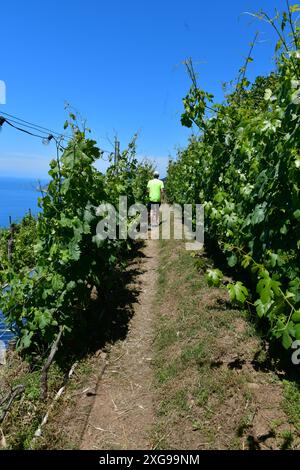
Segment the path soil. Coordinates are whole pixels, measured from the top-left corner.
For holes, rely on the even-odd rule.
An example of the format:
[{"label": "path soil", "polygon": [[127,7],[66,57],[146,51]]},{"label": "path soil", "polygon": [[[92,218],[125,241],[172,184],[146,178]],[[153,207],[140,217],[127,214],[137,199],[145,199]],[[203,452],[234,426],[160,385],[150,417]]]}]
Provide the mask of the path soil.
[{"label": "path soil", "polygon": [[149,239],[142,251],[142,257],[135,261],[129,268],[140,271],[131,287],[140,291],[134,306],[134,314],[130,322],[128,334],[125,340],[119,341],[112,345],[106,358],[106,366],[97,388],[94,402],[86,426],[80,448],[89,450],[102,449],[148,449],[152,447],[150,434],[154,421],[152,381],[153,372],[151,367],[154,330],[154,321],[152,308],[157,286],[158,250],[158,241]]}]

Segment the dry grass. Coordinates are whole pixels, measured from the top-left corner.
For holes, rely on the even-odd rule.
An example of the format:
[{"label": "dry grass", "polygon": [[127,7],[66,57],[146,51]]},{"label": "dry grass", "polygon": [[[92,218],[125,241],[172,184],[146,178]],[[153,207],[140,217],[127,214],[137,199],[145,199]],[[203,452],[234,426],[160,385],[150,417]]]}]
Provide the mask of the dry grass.
[{"label": "dry grass", "polygon": [[80,440],[80,434],[90,410],[93,398],[93,393],[99,373],[99,363],[101,359],[97,355],[89,356],[79,362],[75,373],[68,383],[66,392],[55,404],[49,415],[49,421],[43,429],[42,436],[33,442],[34,434],[40,425],[56,394],[64,382],[64,374],[55,363],[50,367],[48,382],[48,397],[46,401],[40,400],[40,369],[32,370],[27,362],[23,361],[17,353],[9,351],[6,365],[0,367],[0,400],[7,396],[16,385],[22,384],[26,387],[24,393],[14,401],[0,427],[1,441],[0,448],[17,450],[36,449],[72,449],[78,447]]},{"label": "dry grass", "polygon": [[32,447],[32,441],[34,434],[55,394],[62,383],[63,379],[63,374],[55,364],[51,367],[48,380],[48,399],[45,401],[40,400],[40,381],[41,373],[40,368],[31,369],[28,363],[22,360],[20,356],[15,352],[9,351],[7,355],[7,360],[6,365],[0,367],[0,387],[2,400],[9,395],[16,385],[24,385],[24,392],[14,400],[1,425],[2,443],[2,448],[13,449],[28,449]]}]

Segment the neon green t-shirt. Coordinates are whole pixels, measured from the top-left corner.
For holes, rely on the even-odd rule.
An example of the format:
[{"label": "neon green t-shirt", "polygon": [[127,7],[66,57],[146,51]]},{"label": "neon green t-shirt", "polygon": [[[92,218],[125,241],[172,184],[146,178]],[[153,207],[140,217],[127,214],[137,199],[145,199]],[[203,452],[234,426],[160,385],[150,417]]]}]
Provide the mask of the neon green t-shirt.
[{"label": "neon green t-shirt", "polygon": [[149,196],[150,202],[160,202],[161,200],[161,190],[164,189],[164,182],[156,178],[149,181],[147,187],[149,190]]}]

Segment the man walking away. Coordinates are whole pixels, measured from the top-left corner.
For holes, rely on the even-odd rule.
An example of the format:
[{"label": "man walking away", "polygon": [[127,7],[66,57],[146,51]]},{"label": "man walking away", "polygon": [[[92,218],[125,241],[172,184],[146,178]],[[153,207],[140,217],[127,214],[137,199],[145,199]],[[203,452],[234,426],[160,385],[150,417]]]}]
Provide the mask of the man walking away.
[{"label": "man walking away", "polygon": [[159,226],[159,208],[161,203],[162,195],[164,191],[164,183],[159,178],[159,174],[156,170],[154,173],[154,179],[150,180],[147,185],[147,189],[149,194],[149,198],[150,202],[149,201],[148,209],[150,210],[150,214],[151,226]]}]

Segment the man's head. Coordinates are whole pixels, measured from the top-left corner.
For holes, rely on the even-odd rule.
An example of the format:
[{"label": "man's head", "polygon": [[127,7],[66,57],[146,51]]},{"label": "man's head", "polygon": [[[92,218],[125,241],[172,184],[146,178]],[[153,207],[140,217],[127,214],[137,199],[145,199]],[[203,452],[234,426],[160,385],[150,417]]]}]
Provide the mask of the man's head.
[{"label": "man's head", "polygon": [[156,170],[154,173],[154,178],[158,178],[157,179],[159,178],[159,174]]}]

